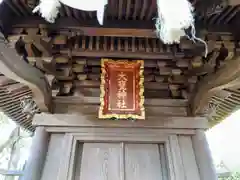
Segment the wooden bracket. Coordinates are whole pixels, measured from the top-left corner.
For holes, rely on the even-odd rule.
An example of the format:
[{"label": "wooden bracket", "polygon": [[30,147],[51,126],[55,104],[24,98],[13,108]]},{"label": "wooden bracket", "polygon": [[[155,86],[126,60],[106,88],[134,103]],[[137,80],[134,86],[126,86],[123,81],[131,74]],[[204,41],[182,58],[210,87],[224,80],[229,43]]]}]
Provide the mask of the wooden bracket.
[{"label": "wooden bracket", "polygon": [[42,56],[45,57],[51,57],[52,55],[51,48],[52,44],[53,43],[49,41],[52,39],[45,36],[43,36],[43,37],[37,34],[38,29],[30,28],[28,30],[27,28],[28,35],[24,36],[23,39],[26,44],[33,44],[38,50],[42,52]]},{"label": "wooden bracket", "polygon": [[203,108],[208,102],[212,96],[220,90],[227,88],[233,88],[240,85],[240,57],[236,57],[231,60],[228,61],[225,66],[221,67],[215,74],[210,74],[206,76],[197,84],[195,93],[192,96],[190,104],[192,114],[195,115],[200,112]]},{"label": "wooden bracket", "polygon": [[33,97],[41,111],[50,112],[52,111],[52,99],[51,90],[47,80],[46,79],[43,73],[37,69],[33,67],[25,61],[24,62],[23,57],[19,56],[16,51],[12,48],[9,47],[6,41],[1,41],[0,44],[0,71],[7,77],[14,80],[24,84],[28,86],[32,91],[33,93]]}]

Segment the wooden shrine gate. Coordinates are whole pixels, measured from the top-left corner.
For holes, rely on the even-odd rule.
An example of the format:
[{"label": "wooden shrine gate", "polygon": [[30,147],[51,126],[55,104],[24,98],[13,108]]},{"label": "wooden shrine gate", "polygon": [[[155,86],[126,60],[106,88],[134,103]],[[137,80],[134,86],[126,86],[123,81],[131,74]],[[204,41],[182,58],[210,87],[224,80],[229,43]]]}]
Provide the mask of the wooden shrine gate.
[{"label": "wooden shrine gate", "polygon": [[64,180],[88,180],[95,179],[104,180],[108,179],[125,180],[142,180],[146,179],[159,180],[173,180],[177,179],[188,180],[199,180],[216,179],[216,177],[204,131],[207,126],[207,120],[204,118],[161,118],[154,120],[133,122],[125,121],[126,122],[116,121],[111,122],[105,121],[100,121],[94,122],[84,117],[77,115],[65,115],[57,114],[53,115],[45,114],[35,115],[33,124],[37,126],[36,134],[33,140],[33,146],[30,159],[25,174],[25,180],[34,179],[49,180],[53,179]]}]

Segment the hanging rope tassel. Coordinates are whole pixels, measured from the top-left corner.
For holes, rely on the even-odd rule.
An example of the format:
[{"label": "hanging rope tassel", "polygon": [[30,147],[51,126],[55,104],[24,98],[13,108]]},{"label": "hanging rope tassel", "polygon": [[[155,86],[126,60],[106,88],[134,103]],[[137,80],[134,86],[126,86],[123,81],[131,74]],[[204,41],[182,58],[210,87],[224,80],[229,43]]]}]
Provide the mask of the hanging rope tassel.
[{"label": "hanging rope tassel", "polygon": [[56,18],[57,18],[59,11],[59,9],[61,6],[60,2],[57,0],[41,0],[39,5],[34,8],[33,13],[39,12],[43,18],[47,21],[51,23],[54,23]]},{"label": "hanging rope tassel", "polygon": [[[197,41],[195,40],[202,42],[205,46],[206,50],[205,51],[205,56],[207,56],[207,45],[205,41],[201,39],[196,37],[196,33],[194,25],[194,20],[193,13],[194,9],[190,2],[187,1],[189,0],[157,0],[158,13],[158,17],[155,19],[156,21],[155,25],[156,29],[157,36],[162,40],[164,44],[169,44],[180,43],[181,37],[187,36],[187,37],[195,43]],[[191,28],[191,37],[190,37],[186,34],[185,30]]]},{"label": "hanging rope tassel", "polygon": [[104,17],[105,6],[102,7],[97,10],[97,18],[100,25],[103,25]]},{"label": "hanging rope tassel", "polygon": [[190,35],[192,36],[188,36],[186,33],[186,37],[190,40],[192,40],[195,44],[196,42],[196,40],[204,44],[205,48],[205,53],[204,57],[206,58],[208,54],[208,45],[207,44],[203,39],[196,37],[196,31],[194,26],[192,23],[191,28],[191,34]]},{"label": "hanging rope tassel", "polygon": [[157,34],[165,44],[168,44],[179,43],[182,36],[185,36],[185,32],[184,29],[188,29],[193,23],[194,25],[193,10],[194,10],[191,4],[188,0],[157,0],[158,13],[158,17],[156,21],[156,24]]}]

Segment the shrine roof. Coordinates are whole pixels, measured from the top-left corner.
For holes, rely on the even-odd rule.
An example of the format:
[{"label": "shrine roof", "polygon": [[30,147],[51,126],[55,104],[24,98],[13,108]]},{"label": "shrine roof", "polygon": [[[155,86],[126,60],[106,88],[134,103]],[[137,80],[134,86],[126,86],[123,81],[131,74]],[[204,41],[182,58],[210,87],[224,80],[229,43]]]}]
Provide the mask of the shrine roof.
[{"label": "shrine roof", "polygon": [[[103,27],[114,26],[120,28],[132,27],[139,28],[150,29],[154,29],[154,20],[157,16],[157,9],[156,0],[149,1],[147,0],[109,0],[108,4],[105,11],[104,23]],[[221,0],[192,0],[191,2],[195,9],[195,19],[197,26],[201,26],[202,28],[206,28],[214,26],[219,28],[217,30],[224,30],[223,26],[228,27],[226,26],[232,25],[237,17],[240,8],[239,3],[235,0],[229,0],[225,2]],[[32,12],[33,8],[37,6],[39,2],[38,0],[14,1],[16,0],[4,0],[0,6],[1,12],[1,27],[7,31],[8,27],[19,23],[25,22],[25,25],[33,23],[33,19],[34,20],[38,19],[38,14],[33,14]],[[67,23],[66,19],[71,22],[73,20],[78,23],[78,25],[99,26],[97,20],[95,11],[83,11],[72,8],[65,5],[61,5],[59,16],[57,19],[57,24],[62,26],[69,27],[71,23]],[[53,26],[57,26],[55,23]]]},{"label": "shrine roof", "polygon": [[20,125],[24,128],[33,131],[34,129],[32,126],[31,122],[31,118],[28,118],[28,115],[22,112],[21,101],[25,96],[31,96],[32,94],[31,90],[25,85],[22,84],[8,78],[1,74],[0,77],[0,110],[3,112],[10,118],[15,122]]},{"label": "shrine roof", "polygon": [[[3,66],[0,66],[1,72],[6,69],[15,73],[13,75],[6,71],[5,76],[0,76],[0,88],[2,95],[0,101],[0,108],[14,120],[26,128],[33,130],[30,119],[22,111],[20,105],[20,99],[31,94],[39,106],[40,110],[55,113],[74,113],[79,112],[87,116],[95,116],[99,107],[101,64],[101,58],[110,58],[116,60],[122,59],[134,61],[139,59],[144,60],[144,89],[146,117],[173,116],[207,116],[213,125],[222,120],[237,108],[240,102],[240,92],[238,83],[233,85],[234,78],[239,77],[238,71],[233,69],[238,69],[239,53],[240,48],[239,39],[239,15],[240,5],[226,6],[211,13],[205,13],[200,7],[202,1],[193,1],[196,8],[196,25],[199,37],[206,41],[208,52],[205,58],[205,45],[199,42],[195,43],[185,38],[181,40],[180,44],[165,45],[156,37],[153,19],[156,15],[156,2],[144,0],[139,1],[129,0],[110,0],[105,16],[104,26],[98,26],[95,12],[86,12],[74,9],[63,5],[56,23],[52,24],[47,23],[37,15],[30,13],[39,1],[31,0],[25,1],[5,0],[1,6],[0,17],[1,27],[8,41],[4,47],[0,47],[4,49]],[[10,78],[22,83],[18,83],[8,78]],[[219,91],[214,91],[219,88]]]}]

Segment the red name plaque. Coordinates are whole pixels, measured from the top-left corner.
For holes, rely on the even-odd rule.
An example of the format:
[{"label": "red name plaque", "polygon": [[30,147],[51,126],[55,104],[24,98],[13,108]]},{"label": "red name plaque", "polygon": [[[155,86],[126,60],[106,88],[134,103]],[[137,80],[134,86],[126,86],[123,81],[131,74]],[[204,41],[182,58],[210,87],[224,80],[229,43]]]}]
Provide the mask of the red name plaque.
[{"label": "red name plaque", "polygon": [[132,61],[122,60],[115,61],[110,59],[102,59],[101,65],[102,65],[101,83],[100,90],[101,88],[100,103],[99,114],[99,118],[104,119],[112,118],[123,119],[145,119],[144,98],[143,96],[144,88],[143,84],[144,80],[143,72],[144,70],[144,64],[143,60]]}]

